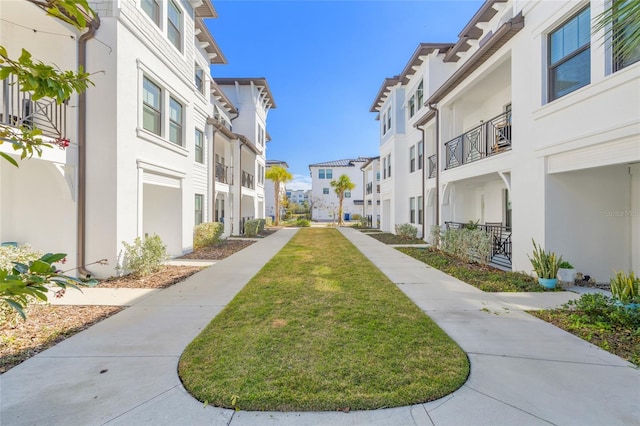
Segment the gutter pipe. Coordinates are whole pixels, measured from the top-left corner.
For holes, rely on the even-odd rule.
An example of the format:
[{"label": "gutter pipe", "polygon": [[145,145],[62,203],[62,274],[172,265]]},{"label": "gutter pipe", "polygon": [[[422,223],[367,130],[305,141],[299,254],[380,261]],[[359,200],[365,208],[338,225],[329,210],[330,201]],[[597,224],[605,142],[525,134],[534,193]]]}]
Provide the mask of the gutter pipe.
[{"label": "gutter pipe", "polygon": [[439,122],[439,111],[435,104],[428,103],[428,107],[430,110],[435,112],[435,131],[436,153],[436,175],[435,177],[436,181],[435,204],[436,205],[435,224],[440,227],[440,145]]},{"label": "gutter pipe", "polygon": [[[87,107],[86,92],[79,93],[78,108],[78,182],[77,189],[78,193],[77,210],[77,271],[80,278],[89,279],[93,276],[85,267],[86,263],[85,251],[86,247],[85,243],[86,237],[86,142],[87,127],[86,125]],[[94,37],[96,32],[100,25],[100,19],[97,14],[94,19],[89,22],[88,27],[88,31],[80,36],[78,43],[78,66],[86,71],[87,54],[86,51],[87,42]]]}]

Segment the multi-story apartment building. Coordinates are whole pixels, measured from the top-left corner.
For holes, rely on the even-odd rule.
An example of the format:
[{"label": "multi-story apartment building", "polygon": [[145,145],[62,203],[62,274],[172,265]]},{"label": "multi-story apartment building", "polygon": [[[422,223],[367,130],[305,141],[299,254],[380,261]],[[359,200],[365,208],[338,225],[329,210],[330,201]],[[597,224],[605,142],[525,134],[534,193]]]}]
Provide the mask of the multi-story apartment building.
[{"label": "multi-story apartment building", "polygon": [[[275,187],[273,181],[267,179],[265,183],[265,205],[266,217],[270,217],[275,220],[276,203],[275,202]],[[288,165],[285,161],[277,160],[266,160],[266,170],[274,166],[279,166],[288,169]],[[281,185],[279,195],[281,200],[286,196],[286,192],[285,185]]]},{"label": "multi-story apartment building", "polygon": [[[383,173],[382,196],[382,227],[393,232],[393,223],[411,222],[411,198],[422,195],[424,231],[434,224],[452,227],[472,220],[484,226],[494,239],[493,261],[509,269],[531,271],[528,255],[532,250],[532,239],[564,256],[579,270],[606,282],[612,270],[640,270],[640,97],[627,95],[640,92],[640,53],[621,62],[603,31],[592,33],[593,18],[605,10],[605,1],[552,2],[536,1],[527,2],[487,0],[461,32],[459,40],[451,45],[422,45],[399,77],[386,80],[373,105],[381,120],[381,157],[395,174]],[[399,170],[412,162],[411,146],[421,142],[424,146],[422,189],[405,190],[412,185]]]},{"label": "multi-story apartment building", "polygon": [[286,189],[286,196],[289,202],[296,203],[302,205],[305,203],[309,204],[309,198],[311,195],[311,190],[292,190]]},{"label": "multi-story apartment building", "polygon": [[361,215],[364,201],[364,193],[363,174],[361,168],[370,158],[361,157],[356,159],[345,159],[313,164],[309,165],[310,173],[312,180],[312,186],[310,200],[312,219],[320,221],[336,220],[339,207],[339,199],[333,187],[329,183],[345,173],[355,185],[354,190],[345,192],[343,203],[343,210],[344,220],[350,220],[352,215],[356,214]]},{"label": "multi-story apartment building", "polygon": [[380,164],[380,157],[373,157],[360,167],[363,172],[363,183],[365,187],[363,210],[362,217],[366,219],[369,227],[378,228],[380,227],[380,179],[381,175]]},{"label": "multi-story apartment building", "polygon": [[[13,116],[19,121],[27,118],[56,136],[66,137],[72,142],[64,152],[56,149],[45,150],[44,158],[22,161],[17,169],[5,162],[0,162],[0,192],[3,204],[0,222],[0,240],[31,244],[37,250],[67,252],[69,269],[105,257],[110,265],[93,265],[90,272],[97,277],[113,275],[123,247],[122,242],[157,233],[166,245],[170,255],[177,256],[192,250],[193,226],[200,222],[223,218],[234,213],[227,233],[239,232],[241,213],[260,218],[264,208],[258,188],[237,190],[240,202],[216,209],[216,190],[225,191],[221,183],[216,186],[217,169],[216,153],[223,153],[234,169],[228,172],[227,181],[242,182],[242,177],[260,175],[264,165],[264,145],[257,130],[244,136],[230,132],[232,120],[242,132],[253,130],[245,121],[260,122],[265,136],[266,113],[263,106],[253,107],[244,98],[225,93],[211,78],[210,65],[227,63],[203,20],[218,17],[210,0],[185,1],[169,0],[163,2],[123,0],[119,2],[89,1],[97,16],[83,33],[48,16],[28,2],[1,3],[3,24],[0,30],[0,42],[14,58],[23,47],[44,63],[54,63],[62,69],[76,69],[79,64],[90,73],[93,84],[83,96],[73,96],[58,114],[47,100],[31,101],[28,93],[18,96],[8,81],[4,82],[1,94],[3,120]],[[24,209],[38,198],[46,208]],[[253,142],[255,152],[244,154]],[[242,108],[243,120],[236,118]],[[243,201],[247,210],[239,210]],[[254,98],[264,100],[264,94]]]}]

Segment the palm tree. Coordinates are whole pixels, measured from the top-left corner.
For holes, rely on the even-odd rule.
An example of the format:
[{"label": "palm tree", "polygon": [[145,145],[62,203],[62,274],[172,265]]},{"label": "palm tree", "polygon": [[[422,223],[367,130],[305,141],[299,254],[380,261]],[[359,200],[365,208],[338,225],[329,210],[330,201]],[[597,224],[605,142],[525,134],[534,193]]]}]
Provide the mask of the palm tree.
[{"label": "palm tree", "polygon": [[611,42],[614,49],[614,59],[622,63],[633,58],[637,58],[640,54],[640,1],[636,0],[612,0],[610,6],[601,14],[596,17],[593,29],[594,33],[604,29],[605,30],[604,37]]},{"label": "palm tree", "polygon": [[356,185],[354,184],[346,174],[342,174],[337,180],[333,180],[329,183],[334,189],[339,198],[339,206],[338,215],[339,219],[338,223],[339,225],[343,224],[343,203],[345,191],[350,191],[354,189]]},{"label": "palm tree", "polygon": [[280,211],[281,189],[282,184],[292,180],[293,178],[292,174],[285,168],[281,166],[272,166],[265,171],[265,177],[270,180],[274,182],[275,200],[275,224],[277,227],[280,223]]}]

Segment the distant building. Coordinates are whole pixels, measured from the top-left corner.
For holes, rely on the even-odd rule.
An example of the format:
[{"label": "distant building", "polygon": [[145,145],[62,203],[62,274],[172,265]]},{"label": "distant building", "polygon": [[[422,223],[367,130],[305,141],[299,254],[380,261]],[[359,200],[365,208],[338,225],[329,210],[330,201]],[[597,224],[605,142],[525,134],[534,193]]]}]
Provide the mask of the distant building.
[{"label": "distant building", "polygon": [[286,196],[289,202],[298,204],[303,205],[305,202],[309,204],[309,199],[311,195],[311,190],[286,190]]},{"label": "distant building", "polygon": [[310,172],[312,180],[312,186],[310,202],[312,209],[312,219],[322,221],[337,220],[337,216],[339,205],[339,199],[330,182],[339,178],[342,174],[346,174],[355,185],[354,189],[345,193],[343,204],[343,212],[345,220],[350,220],[354,214],[362,215],[364,202],[364,187],[362,166],[370,160],[364,156],[356,159],[345,159],[313,164],[309,165]]},{"label": "distant building", "polygon": [[[273,181],[266,179],[265,186],[265,211],[266,217],[270,217],[275,220],[275,187]],[[284,168],[288,168],[288,164],[284,161],[276,160],[266,160],[266,167],[267,171],[270,167],[279,166]],[[283,184],[281,187],[281,198],[284,198],[285,194],[285,187]]]}]

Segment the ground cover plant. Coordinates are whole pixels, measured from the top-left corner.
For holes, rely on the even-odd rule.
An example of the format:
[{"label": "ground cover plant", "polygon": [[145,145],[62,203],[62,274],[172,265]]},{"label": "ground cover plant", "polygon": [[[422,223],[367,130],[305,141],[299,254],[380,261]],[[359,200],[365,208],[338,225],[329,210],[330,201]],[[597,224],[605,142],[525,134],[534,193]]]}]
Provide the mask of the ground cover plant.
[{"label": "ground cover plant", "polygon": [[468,374],[469,364],[465,354],[448,336],[335,229],[321,228],[304,228],[265,266],[185,350],[179,363],[179,373],[185,387],[199,400],[213,405],[246,410],[272,410],[289,411],[370,409],[406,405],[436,399],[452,392],[463,384]]},{"label": "ground cover plant", "polygon": [[367,233],[370,237],[374,238],[386,244],[426,244],[425,241],[418,238],[408,238],[397,235],[391,233],[383,232],[371,232]]},{"label": "ground cover plant", "polygon": [[640,366],[640,309],[630,309],[616,304],[615,300],[600,294],[585,294],[579,299],[568,303],[557,309],[531,312],[530,313],[604,349]]},{"label": "ground cover plant", "polygon": [[518,272],[503,271],[484,264],[468,262],[448,253],[432,248],[422,248],[404,247],[397,249],[410,256],[484,291],[491,292],[538,292],[545,291],[544,287],[539,284],[536,279],[526,274]]}]

